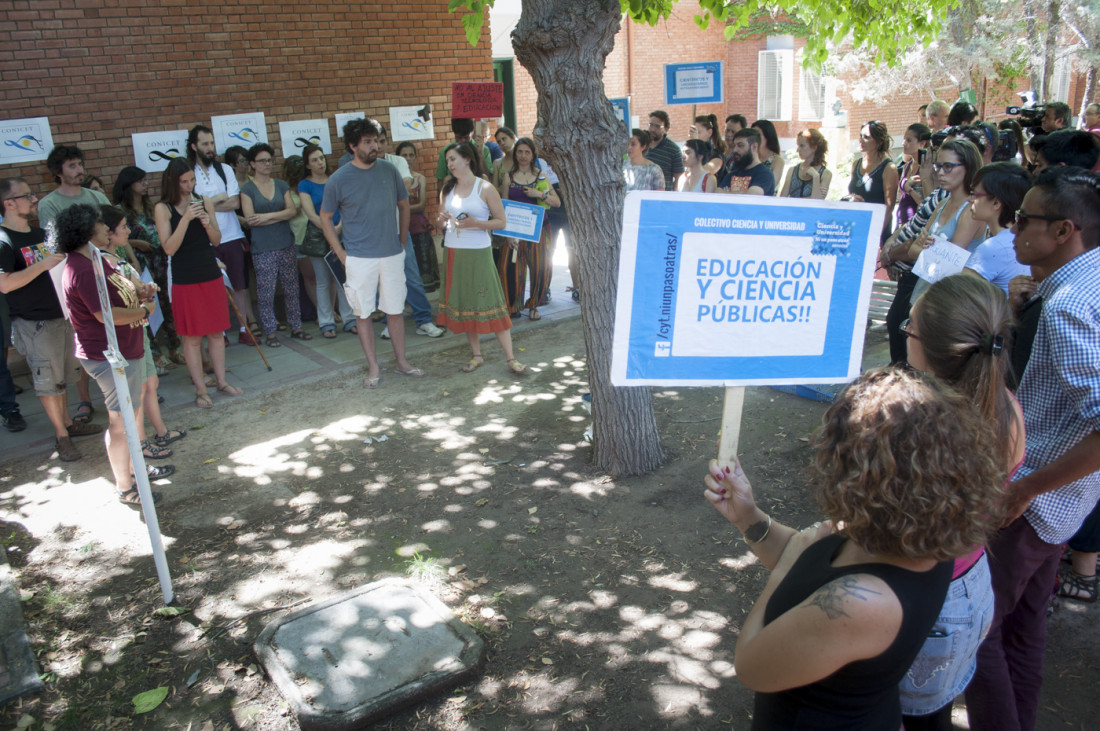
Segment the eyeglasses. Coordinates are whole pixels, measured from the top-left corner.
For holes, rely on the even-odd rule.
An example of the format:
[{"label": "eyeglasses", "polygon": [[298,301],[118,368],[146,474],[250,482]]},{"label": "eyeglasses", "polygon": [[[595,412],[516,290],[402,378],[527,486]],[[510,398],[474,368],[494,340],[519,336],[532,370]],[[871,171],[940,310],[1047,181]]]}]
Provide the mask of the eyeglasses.
[{"label": "eyeglasses", "polygon": [[983,193],[977,192],[969,192],[969,197],[975,198],[992,197],[991,194],[986,193],[982,192]]},{"label": "eyeglasses", "polygon": [[256,164],[270,164],[273,162],[273,158],[268,158],[260,159],[258,158],[253,161]]},{"label": "eyeglasses", "polygon": [[12,201],[27,198],[25,199],[37,200],[37,196],[32,193],[25,194],[16,196],[12,196],[4,199],[5,201],[12,200]]},{"label": "eyeglasses", "polygon": [[907,318],[899,325],[899,330],[904,337],[920,341],[921,338],[910,330],[911,323],[911,319]]},{"label": "eyeglasses", "polygon": [[936,172],[950,172],[959,167],[964,167],[964,163],[936,162],[931,165]]},{"label": "eyeglasses", "polygon": [[1065,217],[1060,217],[1026,213],[1022,208],[1015,212],[1014,218],[1017,225],[1021,228],[1026,228],[1031,219],[1040,220],[1048,222],[1068,221],[1073,226],[1074,230],[1082,230],[1073,221]]}]

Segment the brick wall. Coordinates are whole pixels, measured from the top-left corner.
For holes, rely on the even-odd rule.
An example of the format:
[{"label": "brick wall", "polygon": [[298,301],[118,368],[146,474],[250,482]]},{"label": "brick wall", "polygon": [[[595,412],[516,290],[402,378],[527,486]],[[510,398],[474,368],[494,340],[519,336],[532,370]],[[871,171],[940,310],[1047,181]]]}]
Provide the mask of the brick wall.
[{"label": "brick wall", "polygon": [[[254,111],[265,112],[269,142],[279,151],[278,121],[331,117],[336,113],[363,110],[388,126],[388,107],[431,102],[437,139],[422,142],[418,169],[432,182],[438,152],[450,139],[451,82],[494,80],[487,23],[477,48],[468,45],[458,17],[447,12],[445,3],[422,0],[361,5],[340,2],[311,6],[268,0],[239,5],[203,0],[38,0],[0,5],[0,93],[4,100],[3,119],[49,116],[55,144],[78,144],[85,152],[85,169],[101,177],[109,188],[121,167],[134,164],[130,133],[187,128],[217,115]],[[22,175],[41,193],[54,187],[43,162],[0,166],[0,176]],[[334,122],[330,121],[335,161],[343,151]]]}]

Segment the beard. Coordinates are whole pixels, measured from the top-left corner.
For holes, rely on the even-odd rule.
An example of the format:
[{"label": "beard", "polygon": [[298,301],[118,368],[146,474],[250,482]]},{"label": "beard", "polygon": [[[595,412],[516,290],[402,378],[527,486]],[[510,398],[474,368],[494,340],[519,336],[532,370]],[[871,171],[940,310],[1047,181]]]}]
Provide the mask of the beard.
[{"label": "beard", "polygon": [[364,152],[366,151],[356,150],[356,159],[363,164],[372,164],[378,159],[378,152],[374,151]]},{"label": "beard", "polygon": [[215,162],[216,158],[216,151],[211,151],[207,153],[199,152],[199,159],[204,167],[209,167]]},{"label": "beard", "polygon": [[731,157],[735,169],[742,169],[751,162],[751,154],[742,153],[735,151],[731,153]]}]

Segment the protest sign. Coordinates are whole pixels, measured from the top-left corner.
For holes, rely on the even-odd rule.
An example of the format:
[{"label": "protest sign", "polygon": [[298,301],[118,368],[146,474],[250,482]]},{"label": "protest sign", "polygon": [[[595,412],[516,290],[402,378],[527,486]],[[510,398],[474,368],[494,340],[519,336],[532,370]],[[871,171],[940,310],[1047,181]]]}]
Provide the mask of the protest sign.
[{"label": "protest sign", "polygon": [[932,245],[922,251],[913,267],[913,273],[922,279],[930,283],[934,283],[946,277],[962,272],[970,256],[970,252],[965,249],[954,244],[941,235],[936,235]]},{"label": "protest sign", "polygon": [[45,160],[54,146],[48,117],[15,119],[0,121],[0,164],[9,164]]},{"label": "protest sign", "polygon": [[623,98],[608,99],[614,109],[617,117],[622,120],[628,131],[632,128],[630,120],[630,101],[629,97],[621,97]]},{"label": "protest sign", "polygon": [[187,150],[188,130],[184,129],[152,132],[136,133],[131,134],[134,153],[135,165],[148,173],[162,171],[167,168],[169,162],[173,159],[179,157],[187,158]]},{"label": "protest sign", "polygon": [[342,139],[343,135],[343,129],[346,123],[353,120],[366,118],[365,112],[359,111],[361,112],[340,113],[336,113],[334,117],[335,121],[337,136]]},{"label": "protest sign", "polygon": [[630,192],[625,203],[611,381],[618,386],[655,385],[747,385],[845,382],[858,374],[883,210],[882,205],[767,198],[756,196],[652,193]]},{"label": "protest sign", "polygon": [[533,204],[527,204],[510,200],[503,200],[506,216],[506,227],[495,232],[497,235],[516,238],[537,243],[540,239],[546,209],[541,206]]},{"label": "protest sign", "polygon": [[264,112],[253,112],[240,114],[216,116],[211,118],[211,127],[214,133],[216,151],[220,154],[224,154],[225,150],[232,146],[241,146],[247,149],[260,142],[268,143]]},{"label": "protest sign", "polygon": [[300,155],[305,147],[311,144],[319,145],[323,151],[327,155],[332,153],[331,139],[328,119],[314,119],[279,122],[279,128],[282,152],[284,159],[293,155]]},{"label": "protest sign", "polygon": [[430,103],[420,105],[389,108],[391,140],[395,142],[428,139],[434,139],[434,126],[431,118],[432,110]]},{"label": "protest sign", "polygon": [[722,103],[723,99],[723,63],[719,61],[709,62],[665,65],[665,106],[689,104]]},{"label": "protest sign", "polygon": [[459,118],[483,119],[503,116],[503,83],[497,82],[454,82],[452,86],[452,103],[451,118]]}]

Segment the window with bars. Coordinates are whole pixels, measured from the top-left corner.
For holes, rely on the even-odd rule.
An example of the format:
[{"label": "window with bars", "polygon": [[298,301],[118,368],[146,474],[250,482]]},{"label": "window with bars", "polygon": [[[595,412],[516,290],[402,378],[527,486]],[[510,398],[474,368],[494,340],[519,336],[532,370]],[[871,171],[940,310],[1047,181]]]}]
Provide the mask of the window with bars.
[{"label": "window with bars", "polygon": [[763,51],[759,52],[758,71],[758,101],[757,118],[775,121],[788,121],[792,119],[794,69],[793,61],[794,51],[785,49]]},{"label": "window with bars", "polygon": [[826,111],[826,78],[804,68],[800,70],[799,120],[806,121],[823,121]]}]

